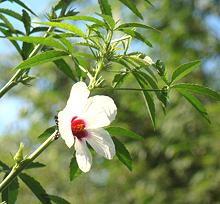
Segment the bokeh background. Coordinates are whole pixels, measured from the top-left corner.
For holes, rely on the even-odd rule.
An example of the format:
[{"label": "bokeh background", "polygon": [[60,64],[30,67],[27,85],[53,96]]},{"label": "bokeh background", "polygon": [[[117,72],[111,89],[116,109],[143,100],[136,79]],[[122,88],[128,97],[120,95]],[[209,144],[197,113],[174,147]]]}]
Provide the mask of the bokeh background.
[{"label": "bokeh background", "polygon": [[[181,204],[207,204],[220,203],[220,104],[202,97],[212,122],[210,126],[187,102],[174,93],[171,94],[166,115],[158,107],[157,120],[157,127],[154,131],[146,111],[140,94],[127,92],[107,93],[113,97],[118,107],[118,117],[114,124],[134,130],[145,138],[143,141],[132,141],[121,138],[131,153],[133,160],[133,171],[131,172],[116,159],[112,161],[107,161],[98,156],[95,157],[92,169],[88,174],[82,175],[70,183],[69,178],[69,164],[73,150],[67,148],[62,140],[57,141],[37,160],[48,165],[47,167],[35,170],[26,170],[34,177],[39,180],[49,193],[62,196],[74,204],[112,203],[117,204],[155,204],[159,203],[166,204],[170,203]],[[158,28],[162,32],[142,31],[143,35],[152,42],[153,48],[145,48],[142,43],[134,41],[130,50],[138,50],[148,54],[154,60],[161,59],[166,64],[167,70],[171,71],[184,62],[201,59],[202,63],[200,69],[185,79],[190,82],[206,85],[220,91],[220,0],[152,0],[153,8],[142,0],[135,0],[137,6],[144,17],[144,22]],[[9,164],[13,163],[12,155],[16,152],[20,141],[25,142],[25,153],[29,153],[39,145],[41,141],[37,138],[46,128],[54,124],[54,115],[63,108],[73,82],[69,79],[52,64],[46,64],[38,68],[33,69],[32,73],[37,76],[30,87],[19,85],[2,98],[0,102],[0,159]],[[13,67],[21,61],[16,52],[6,39],[0,39],[0,87],[14,74]],[[117,1],[111,1],[114,18],[125,22],[132,21],[140,21],[130,11]],[[41,20],[45,20],[45,15],[49,10],[54,1],[33,0],[24,2],[38,14]],[[73,7],[82,14],[93,14],[100,11],[96,0],[83,0],[74,2]],[[21,187],[17,203],[38,203],[37,198],[20,182]],[[5,3],[3,7],[21,11],[21,9],[13,4]],[[125,85],[130,86],[135,86],[133,80],[129,78]],[[33,17],[33,22],[40,20]]]}]

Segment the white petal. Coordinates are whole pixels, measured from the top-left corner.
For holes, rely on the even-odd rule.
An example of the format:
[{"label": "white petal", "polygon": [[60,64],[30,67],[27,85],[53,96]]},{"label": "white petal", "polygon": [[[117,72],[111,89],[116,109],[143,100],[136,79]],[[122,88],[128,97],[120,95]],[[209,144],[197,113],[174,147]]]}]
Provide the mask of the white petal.
[{"label": "white petal", "polygon": [[61,136],[64,140],[66,144],[69,148],[74,144],[74,137],[72,133],[71,126],[71,117],[69,113],[65,110],[58,112],[58,124],[59,132]]},{"label": "white petal", "polygon": [[98,96],[90,97],[87,101],[87,103],[85,107],[84,114],[83,112],[82,118],[84,118],[86,122],[86,127],[89,129],[93,129],[101,127],[107,126],[114,120],[117,113],[117,108],[114,102],[110,97],[101,95],[96,95]]},{"label": "white petal", "polygon": [[115,154],[115,146],[113,142],[111,137],[107,131],[102,128],[97,128],[99,129],[94,129],[88,130],[89,135],[90,135],[87,139],[88,143],[92,146],[95,151],[102,156],[103,156],[108,159],[112,159]]},{"label": "white petal", "polygon": [[84,82],[76,82],[72,87],[69,98],[67,102],[67,104],[65,108],[66,109],[68,110],[72,117],[77,116],[79,116],[82,112],[87,102],[90,92],[87,86]]},{"label": "white petal", "polygon": [[76,157],[77,162],[80,169],[84,172],[88,172],[90,170],[92,163],[92,157],[90,152],[87,146],[85,141],[83,140],[79,141],[81,140],[76,139],[75,143]]}]

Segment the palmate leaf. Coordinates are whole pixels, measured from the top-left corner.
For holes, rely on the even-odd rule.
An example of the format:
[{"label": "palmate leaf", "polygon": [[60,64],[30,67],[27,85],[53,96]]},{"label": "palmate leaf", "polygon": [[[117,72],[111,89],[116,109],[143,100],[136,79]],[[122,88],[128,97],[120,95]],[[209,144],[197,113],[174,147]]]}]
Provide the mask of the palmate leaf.
[{"label": "palmate leaf", "polygon": [[[20,55],[22,56],[22,51],[19,45],[16,41],[12,40],[9,41],[14,45],[14,46]],[[6,36],[11,36],[11,34],[8,30],[1,28],[0,27],[0,32],[1,32]]]},{"label": "palmate leaf", "polygon": [[119,141],[116,137],[112,137],[113,141],[114,142],[116,151],[116,155],[121,162],[131,171],[132,171],[132,159],[129,152],[126,148],[124,144]]},{"label": "palmate leaf", "polygon": [[37,16],[32,10],[21,1],[19,0],[13,0],[13,2],[15,2],[22,7],[27,10],[34,15]]},{"label": "palmate leaf", "polygon": [[69,168],[69,175],[70,181],[74,180],[74,179],[82,174],[82,173],[79,168],[77,163],[76,158],[74,155],[73,158],[71,160]]},{"label": "palmate leaf", "polygon": [[58,126],[52,126],[48,128],[42,133],[42,134],[38,136],[38,138],[42,138],[47,139],[49,137],[56,131],[57,127]]},{"label": "palmate leaf", "polygon": [[20,21],[22,21],[22,16],[18,13],[12,10],[3,8],[0,8],[0,13],[3,13],[16,19]]},{"label": "palmate leaf", "polygon": [[32,162],[24,169],[32,169],[45,167],[46,165],[42,163],[38,162]]},{"label": "palmate leaf", "polygon": [[194,96],[190,94],[190,93],[185,90],[181,89],[175,89],[193,106],[200,114],[201,114],[203,118],[205,118],[210,124],[210,122],[207,111],[206,110],[202,103]]},{"label": "palmate leaf", "polygon": [[70,24],[59,22],[37,22],[37,24],[47,25],[51,26],[56,27],[70,31],[76,34],[81,37],[86,38],[86,37],[83,31],[76,26]]},{"label": "palmate leaf", "polygon": [[[151,94],[146,91],[142,91],[145,101],[146,106],[151,120],[154,127],[156,126],[156,113],[154,101],[151,95]],[[143,82],[137,74],[138,73],[132,72],[138,83],[140,87],[140,88],[144,89],[148,88],[144,82],[143,84]]]},{"label": "palmate leaf", "polygon": [[115,88],[120,86],[124,81],[124,80],[128,75],[128,73],[126,72],[122,72],[120,73],[115,75],[112,82],[112,86]]},{"label": "palmate leaf", "polygon": [[46,204],[52,204],[48,196],[48,195],[44,189],[39,182],[32,177],[24,173],[21,173],[19,176],[20,178],[33,193],[41,202],[41,203]]},{"label": "palmate leaf", "polygon": [[101,14],[97,14],[97,15],[101,16],[106,23],[109,28],[109,29],[114,30],[116,23],[113,18],[109,15]]},{"label": "palmate leaf", "polygon": [[100,48],[95,44],[83,42],[77,42],[79,43],[75,43],[74,45],[78,45],[83,46],[90,47],[98,50]]},{"label": "palmate leaf", "polygon": [[58,49],[65,50],[67,49],[60,43],[55,39],[53,37],[49,37],[45,38],[46,37],[39,37],[27,36],[23,36],[21,37],[9,37],[10,40],[17,40],[29,43],[40,44],[53,47]]},{"label": "palmate leaf", "polygon": [[106,129],[109,133],[110,135],[115,136],[119,136],[131,138],[137,140],[143,140],[144,138],[136,133],[130,130],[119,127],[115,127],[111,126],[109,127],[106,128]]},{"label": "palmate leaf", "polygon": [[133,27],[138,28],[150,29],[156,31],[160,31],[155,28],[154,27],[139,23],[131,22],[133,23],[125,23],[118,26],[117,29],[128,28],[135,28]]},{"label": "palmate leaf", "polygon": [[22,59],[24,60],[28,58],[34,48],[34,44],[23,42],[22,45]]},{"label": "palmate leaf", "polygon": [[27,36],[30,32],[31,24],[31,19],[28,13],[24,10],[22,10],[22,21],[24,25],[26,32]]},{"label": "palmate leaf", "polygon": [[197,61],[193,61],[188,63],[183,64],[178,67],[177,68],[174,72],[173,71],[171,83],[173,83],[173,82],[181,79],[191,72],[197,68],[199,67],[196,65],[200,64],[200,62],[198,59]]},{"label": "palmate leaf", "polygon": [[16,68],[17,69],[28,69],[34,66],[36,66],[47,62],[51,62],[55,60],[60,59],[64,57],[70,55],[66,52],[62,51],[51,50],[53,51],[47,51],[40,54],[34,56],[20,63]]},{"label": "palmate leaf", "polygon": [[142,15],[138,10],[136,6],[133,2],[132,0],[118,0],[125,5],[127,7],[137,16],[141,19],[143,19],[143,16]]},{"label": "palmate leaf", "polygon": [[141,67],[137,69],[143,68],[144,68],[144,69],[153,79],[153,80],[157,82],[157,79],[154,73],[150,68],[150,65],[148,63],[147,64],[145,60],[139,57],[129,54],[127,56],[123,56],[124,59],[129,63],[131,63],[131,61],[140,66]]},{"label": "palmate leaf", "polygon": [[152,47],[152,44],[143,36],[139,33],[131,29],[127,29],[123,28],[121,29],[117,29],[123,32],[128,35],[132,36],[133,38],[137,38],[136,39],[141,41],[145,43],[147,46]]},{"label": "palmate leaf", "polygon": [[0,13],[0,19],[6,24],[4,25],[8,27],[6,28],[8,28],[10,33],[14,33],[15,31],[15,29],[11,23],[5,16]]},{"label": "palmate leaf", "polygon": [[2,201],[4,201],[8,204],[12,204],[16,203],[17,198],[18,194],[19,185],[18,180],[16,177],[9,185],[8,187],[3,190],[2,195]]},{"label": "palmate leaf", "polygon": [[9,166],[2,161],[0,159],[0,168],[1,166],[3,170],[10,170]]},{"label": "palmate leaf", "polygon": [[145,0],[146,2],[152,6],[154,5],[148,0]]},{"label": "palmate leaf", "polygon": [[151,76],[144,72],[140,70],[136,71],[136,73],[139,77],[141,81],[147,85],[148,85],[152,88],[156,90],[159,90],[154,92],[159,100],[161,101],[164,107],[166,107],[167,103],[167,97],[165,93],[162,92],[164,91],[158,91],[160,90],[157,84]]},{"label": "palmate leaf", "polygon": [[31,34],[39,32],[47,32],[49,27],[41,26],[37,26],[39,27],[35,27],[31,30],[30,34]]},{"label": "palmate leaf", "polygon": [[108,1],[109,0],[98,0],[99,5],[102,13],[103,14],[107,15],[112,16],[111,6],[110,5]]},{"label": "palmate leaf", "polygon": [[56,4],[54,8],[55,10],[56,11],[63,8],[66,8],[74,1],[76,0],[59,0]]},{"label": "palmate leaf", "polygon": [[72,204],[66,200],[65,199],[55,195],[48,195],[49,199],[55,203],[58,204]]},{"label": "palmate leaf", "polygon": [[104,24],[102,21],[96,18],[89,16],[67,16],[69,17],[63,17],[58,19],[61,20],[72,20],[77,21],[75,20],[80,20],[96,23],[98,25],[103,26]]},{"label": "palmate leaf", "polygon": [[217,92],[207,87],[206,87],[196,84],[180,83],[181,84],[177,84],[173,85],[173,88],[183,90],[187,90],[189,92],[196,93],[198,94],[207,96],[212,98],[218,101],[220,101],[220,93]]},{"label": "palmate leaf", "polygon": [[60,70],[66,75],[74,81],[76,82],[77,81],[75,76],[74,76],[72,71],[70,67],[66,62],[66,61],[62,59],[57,59],[59,60],[55,60],[54,62],[59,70]]}]

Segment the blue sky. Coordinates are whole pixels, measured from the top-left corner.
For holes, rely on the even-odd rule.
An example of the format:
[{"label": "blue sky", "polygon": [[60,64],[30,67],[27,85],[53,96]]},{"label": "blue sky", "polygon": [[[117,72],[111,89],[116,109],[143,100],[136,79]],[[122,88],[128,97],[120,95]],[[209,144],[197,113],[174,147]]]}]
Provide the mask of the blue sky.
[{"label": "blue sky", "polygon": [[[17,121],[19,115],[19,111],[21,107],[28,106],[28,104],[23,100],[19,98],[10,96],[11,95],[5,95],[0,101],[0,135],[5,133],[9,130],[13,130],[15,127],[20,129],[24,129],[27,127],[28,121],[23,120]],[[36,13],[41,15],[43,13],[48,10],[47,9],[49,1],[41,0],[23,0],[24,3],[29,7],[33,9],[33,7]],[[14,47],[9,43],[7,39],[4,39],[0,38],[0,54],[6,56],[10,54],[15,51]],[[1,8],[5,8],[10,9],[16,11],[20,13],[22,9],[22,8],[13,3],[6,2],[1,4]],[[9,18],[12,22],[13,24],[17,24],[17,25],[21,26],[23,25],[17,23],[19,22],[13,19],[14,18]]]},{"label": "blue sky", "polygon": [[[13,97],[9,95],[3,97],[0,101],[0,135],[1,135],[11,129],[13,129],[14,125],[17,124],[17,120],[19,115],[19,111],[21,107],[28,106],[26,102],[19,98]],[[49,4],[55,1],[43,0],[23,0],[24,3],[36,12],[39,16],[43,17],[46,13],[50,7]],[[213,35],[217,36],[220,40],[220,17],[215,15],[210,15],[205,18],[205,22]],[[8,40],[0,38],[0,56],[7,56],[15,51],[14,47],[8,42]],[[22,9],[22,8],[17,5],[14,3],[5,2],[0,4],[2,8],[6,8],[11,9],[20,13]],[[207,71],[212,72],[212,68],[215,63],[216,59],[212,59],[205,62],[204,66]],[[19,121],[19,127],[20,129],[24,128],[24,129],[28,126],[28,121],[22,120],[23,121]],[[22,26],[22,24],[19,24],[16,20],[9,18],[12,22],[14,24],[15,22],[16,26]],[[37,21],[36,17],[33,21]],[[79,6],[78,10],[81,10]]]},{"label": "blue sky", "polygon": [[[25,0],[21,1],[24,2],[29,8],[34,9],[35,12],[40,15],[46,13],[45,11],[47,11],[48,3],[51,1],[39,0]],[[14,48],[9,42],[8,44],[8,40],[0,38],[0,53],[2,53],[6,54],[11,53]],[[2,6],[0,6],[1,8],[5,8],[13,10],[19,13],[21,13],[22,9],[23,8],[17,5],[18,4],[7,2],[5,2],[0,4]],[[8,19],[13,23],[11,24],[16,24],[17,26],[22,27],[22,24],[18,22],[18,21],[13,18],[8,17]]]}]

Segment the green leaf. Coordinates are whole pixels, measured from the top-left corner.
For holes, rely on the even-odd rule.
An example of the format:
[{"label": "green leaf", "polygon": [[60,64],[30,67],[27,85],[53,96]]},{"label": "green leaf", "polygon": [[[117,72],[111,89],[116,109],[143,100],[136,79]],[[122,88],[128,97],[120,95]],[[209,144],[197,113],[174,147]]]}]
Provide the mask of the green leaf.
[{"label": "green leaf", "polygon": [[63,58],[64,57],[70,55],[66,52],[62,51],[57,51],[53,50],[51,51],[47,51],[29,58],[21,63],[15,68],[18,69],[28,69],[34,66],[36,66],[44,63],[53,61],[59,59]]},{"label": "green leaf", "polygon": [[22,16],[18,13],[12,10],[3,8],[0,8],[0,13],[3,13],[16,19],[20,21],[22,21]]},{"label": "green leaf", "polygon": [[56,36],[53,36],[58,39],[60,40],[58,41],[61,41],[66,47],[69,53],[73,54],[74,49],[73,46],[72,42],[70,42],[67,38],[69,37],[65,36],[67,37],[64,36],[63,38],[63,35],[67,35],[67,33],[63,34],[60,34],[58,38],[57,34]]},{"label": "green leaf", "polygon": [[[146,91],[142,91],[145,101],[146,106],[152,122],[154,127],[156,126],[156,114],[154,101],[151,95]],[[133,73],[133,74],[137,81],[139,85],[142,89],[146,89],[146,84],[143,83],[143,82],[138,75],[134,72]]]},{"label": "green leaf", "polygon": [[145,1],[153,7],[153,5],[149,0],[145,0]]},{"label": "green leaf", "polygon": [[31,19],[28,13],[24,10],[22,10],[22,19],[26,32],[27,36],[30,32],[31,24]]},{"label": "green leaf", "polygon": [[75,157],[74,155],[73,158],[71,160],[69,168],[70,169],[69,174],[70,181],[74,180],[75,178],[82,174],[82,173],[79,168]]},{"label": "green leaf", "polygon": [[54,195],[48,195],[49,199],[55,203],[58,204],[71,204],[71,203],[64,199],[58,196]]},{"label": "green leaf", "polygon": [[98,0],[99,4],[102,14],[103,14],[107,15],[112,16],[111,6],[110,5],[108,1],[109,0]]},{"label": "green leaf", "polygon": [[171,83],[173,82],[181,79],[188,74],[197,68],[198,68],[197,65],[201,63],[200,62],[198,59],[197,61],[193,61],[188,63],[183,64],[178,67],[177,68],[173,73]]},{"label": "green leaf", "polygon": [[104,24],[102,21],[96,18],[89,16],[67,16],[69,17],[63,17],[58,19],[61,20],[81,20],[86,21],[93,22],[101,26],[105,25]]},{"label": "green leaf", "polygon": [[99,50],[99,47],[94,44],[83,42],[79,42],[74,44],[75,45],[77,45],[89,47]]},{"label": "green leaf", "polygon": [[118,26],[117,29],[128,28],[134,28],[135,27],[140,28],[149,29],[157,31],[160,31],[155,28],[144,24],[138,23],[133,22],[135,23],[133,23],[125,23]]},{"label": "green leaf", "polygon": [[115,88],[121,85],[124,81],[124,80],[128,75],[128,73],[126,72],[122,72],[120,73],[115,75],[113,80],[112,83],[113,87]]},{"label": "green leaf", "polygon": [[133,13],[141,19],[143,19],[143,16],[142,15],[138,10],[136,6],[132,1],[133,0],[119,0],[119,1],[129,8]]},{"label": "green leaf", "polygon": [[138,40],[142,41],[143,42],[150,47],[152,47],[152,44],[144,37],[139,33],[133,30],[129,29],[123,29],[125,28],[121,29],[118,29],[121,31],[137,39]]},{"label": "green leaf", "polygon": [[45,138],[45,139],[49,137],[56,131],[57,127],[56,125],[51,127],[50,127],[44,131],[41,135],[38,136],[38,138]]},{"label": "green leaf", "polygon": [[37,22],[37,24],[47,25],[56,27],[70,31],[76,34],[81,37],[86,38],[86,36],[82,30],[81,30],[77,27],[73,25],[65,23],[59,22]]},{"label": "green leaf", "polygon": [[[12,40],[9,41],[14,45],[14,46],[20,55],[22,56],[22,51],[19,45],[16,41]],[[0,28],[0,32],[1,32],[6,36],[11,36],[11,33],[9,31],[2,28]]]},{"label": "green leaf", "polygon": [[0,166],[1,166],[3,170],[10,170],[9,166],[0,160]]},{"label": "green leaf", "polygon": [[40,44],[53,47],[58,49],[65,50],[66,50],[64,46],[56,40],[54,38],[50,37],[44,38],[46,37],[39,37],[27,36],[24,36],[20,37],[9,37],[10,40],[17,40],[30,43]]},{"label": "green leaf", "polygon": [[35,27],[31,30],[30,34],[32,34],[38,32],[44,32],[48,31],[48,27],[40,26],[36,27]]},{"label": "green leaf", "polygon": [[177,84],[173,85],[173,88],[180,89],[184,89],[190,92],[191,92],[207,96],[212,98],[218,101],[220,101],[220,93],[217,92],[211,89],[210,88],[195,84],[179,83],[181,84]]},{"label": "green leaf", "polygon": [[119,141],[116,137],[112,137],[113,141],[114,142],[116,151],[116,155],[121,162],[131,171],[132,171],[132,159],[129,152],[126,148],[124,144]]},{"label": "green leaf", "polygon": [[[150,87],[156,90],[159,90],[159,88],[157,84],[152,77],[148,75],[148,74],[144,72],[139,70],[140,71],[136,71],[136,74],[139,76],[140,80],[143,80],[141,81],[147,85],[148,83]],[[154,92],[159,100],[163,103],[164,107],[166,107],[167,103],[167,98],[165,94],[164,95],[163,91],[156,91]]]},{"label": "green leaf", "polygon": [[137,64],[141,67],[144,68],[145,71],[149,73],[148,74],[152,77],[154,81],[157,81],[157,79],[154,73],[150,68],[148,63],[145,63],[147,62],[143,59],[139,57],[132,55],[128,54],[130,55],[124,56],[123,57],[127,62],[131,63],[131,61],[129,60],[131,60]]},{"label": "green leaf", "polygon": [[65,9],[75,0],[60,0],[55,4],[54,8],[56,12],[57,10],[65,8]]},{"label": "green leaf", "polygon": [[62,59],[57,59],[59,60],[55,60],[54,62],[59,70],[60,70],[66,75],[74,81],[76,81],[76,80],[75,76],[74,76],[72,71],[70,67],[66,62],[66,61]]},{"label": "green leaf", "polygon": [[115,127],[111,126],[109,127],[106,128],[106,129],[109,133],[110,135],[114,136],[118,136],[127,137],[138,140],[143,140],[144,138],[136,133],[130,130],[119,127]]},{"label": "green leaf", "polygon": [[177,89],[178,92],[193,106],[202,116],[203,117],[210,123],[210,121],[208,117],[208,114],[204,106],[203,105],[197,98],[186,91],[182,89]]},{"label": "green leaf", "polygon": [[45,164],[38,162],[32,162],[24,169],[30,169],[37,168],[41,168],[47,166]]},{"label": "green leaf", "polygon": [[31,53],[34,48],[34,44],[30,43],[23,42],[22,47],[22,59],[24,60],[28,58],[29,58],[30,53]]},{"label": "green leaf", "polygon": [[15,28],[13,26],[10,22],[4,15],[0,14],[0,18],[5,24],[9,30],[11,36],[11,32],[14,33],[15,32]]},{"label": "green leaf", "polygon": [[19,0],[13,0],[13,2],[15,2],[19,5],[27,10],[34,15],[37,16],[34,12],[21,1]]},{"label": "green leaf", "polygon": [[46,204],[51,204],[51,202],[45,190],[37,180],[36,180],[32,177],[24,173],[21,173],[19,176],[21,179],[33,193],[41,202],[41,203]]},{"label": "green leaf", "polygon": [[109,29],[114,30],[115,26],[115,24],[116,24],[114,20],[111,16],[102,14],[96,14],[100,16],[101,16],[106,23],[108,25]]},{"label": "green leaf", "polygon": [[18,194],[19,185],[18,180],[16,177],[9,186],[2,191],[2,201],[6,201],[7,204],[12,204],[16,203],[17,198]]}]

